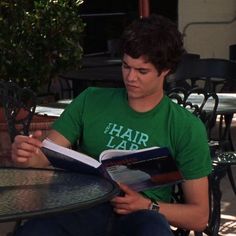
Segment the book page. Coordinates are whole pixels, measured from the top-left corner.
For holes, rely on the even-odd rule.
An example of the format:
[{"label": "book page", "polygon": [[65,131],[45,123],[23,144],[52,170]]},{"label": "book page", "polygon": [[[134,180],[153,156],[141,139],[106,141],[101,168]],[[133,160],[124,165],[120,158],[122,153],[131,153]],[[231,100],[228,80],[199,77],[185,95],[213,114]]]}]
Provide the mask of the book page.
[{"label": "book page", "polygon": [[64,159],[67,158],[71,158],[78,161],[93,167],[96,168],[97,168],[102,164],[93,158],[87,155],[73,150],[59,145],[48,139],[45,139],[42,143],[44,148],[46,148],[53,151],[58,154],[63,154],[61,155]]},{"label": "book page", "polygon": [[178,169],[176,164],[168,148],[159,148],[155,147],[149,149],[133,151],[125,152],[112,152],[118,155],[108,158],[102,160],[102,163],[113,180],[126,184],[133,189],[137,191],[142,191],[149,188],[154,188],[166,185],[170,185],[179,182],[183,180],[183,176]]},{"label": "book page", "polygon": [[111,159],[111,158],[120,156],[133,153],[137,153],[150,150],[158,148],[157,146],[153,146],[155,147],[151,147],[137,150],[124,150],[112,149],[106,150],[101,153],[99,158],[101,163],[104,160]]}]

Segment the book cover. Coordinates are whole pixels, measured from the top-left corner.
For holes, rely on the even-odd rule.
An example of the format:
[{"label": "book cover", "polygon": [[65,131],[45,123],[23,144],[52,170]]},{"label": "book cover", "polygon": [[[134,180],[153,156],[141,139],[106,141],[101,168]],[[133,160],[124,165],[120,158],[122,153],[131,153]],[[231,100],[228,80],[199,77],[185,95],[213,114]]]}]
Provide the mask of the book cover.
[{"label": "book cover", "polygon": [[48,159],[52,166],[63,169],[68,170],[74,171],[86,174],[104,175],[104,176],[108,177],[108,175],[102,166],[101,163],[87,155],[62,146],[58,145],[47,139],[46,138],[43,142],[43,147],[42,145],[41,149],[44,154]]},{"label": "book cover", "polygon": [[91,157],[82,153],[58,145],[48,140],[44,140],[42,150],[45,155],[53,166],[59,168],[75,171],[86,174],[94,174],[106,177],[115,181],[127,184],[133,189],[137,191],[141,191],[150,188],[173,184],[182,181],[183,177],[178,169],[174,160],[170,153],[168,148],[153,147],[139,150],[106,150],[102,152],[98,161]]}]

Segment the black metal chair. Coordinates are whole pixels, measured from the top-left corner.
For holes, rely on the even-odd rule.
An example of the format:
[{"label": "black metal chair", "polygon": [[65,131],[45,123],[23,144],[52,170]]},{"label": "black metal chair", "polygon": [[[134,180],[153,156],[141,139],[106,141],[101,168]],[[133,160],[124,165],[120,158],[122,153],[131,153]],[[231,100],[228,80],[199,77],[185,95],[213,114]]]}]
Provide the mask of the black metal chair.
[{"label": "black metal chair", "polygon": [[[5,115],[11,141],[13,142],[16,135],[21,134],[29,135],[29,127],[33,117],[35,111],[37,99],[36,95],[31,89],[19,87],[16,83],[12,82],[8,82],[0,81],[0,98],[2,102],[3,108],[4,106]],[[14,235],[15,232],[22,222],[17,220],[12,233],[7,234],[10,236]]]},{"label": "black metal chair", "polygon": [[193,63],[195,64],[194,62],[199,60],[200,59],[200,55],[198,54],[188,53],[184,53],[182,57],[174,74],[169,75],[165,81],[164,85],[164,89],[167,91],[177,87],[182,87],[186,89],[189,89],[193,87],[193,85],[188,81],[184,79],[178,79],[181,74],[181,78],[183,74],[186,79],[188,75],[188,78],[192,77],[191,74],[188,74],[192,71],[187,68],[191,68]]},{"label": "black metal chair", "polygon": [[182,81],[187,81],[189,88],[199,87],[203,88],[207,91],[212,92],[210,91],[217,92],[226,91],[230,91],[231,85],[236,78],[236,62],[224,59],[212,58],[204,58],[206,59],[185,60],[180,63],[175,73],[171,75],[172,79],[171,78],[171,83],[175,83],[177,87]]},{"label": "black metal chair", "polygon": [[29,133],[29,127],[34,114],[37,102],[37,97],[35,93],[30,89],[28,88],[23,88],[19,87],[16,83],[12,82],[5,82],[3,83],[2,83],[4,87],[3,96],[3,105],[5,112],[6,119],[8,127],[10,137],[12,142],[14,141],[15,136],[19,134],[23,134],[28,135]]},{"label": "black metal chair", "polygon": [[[210,137],[212,128],[215,126],[216,116],[216,111],[218,106],[219,100],[217,95],[213,92],[207,92],[203,89],[197,87],[189,90],[181,87],[177,87],[167,92],[167,94],[172,100],[177,102],[180,105],[191,111],[193,114],[201,119],[205,125],[208,135],[208,137]],[[213,105],[210,112],[205,109],[207,107],[209,102]],[[196,96],[197,94],[198,98],[196,102],[197,103],[191,102],[190,103],[190,98],[192,102],[193,101],[192,96]]]},{"label": "black metal chair", "polygon": [[[186,108],[196,116],[200,118],[205,125],[209,136],[211,130],[214,126],[216,118],[216,112],[218,104],[218,97],[216,93],[210,92],[206,92],[204,89],[196,88],[189,90],[179,87],[180,88],[175,88],[166,93],[173,101]],[[220,211],[221,203],[220,205],[221,198],[220,183],[221,179],[225,176],[227,169],[227,165],[218,165],[213,162],[213,171],[209,177],[209,203],[210,205],[209,220],[208,224],[204,232],[194,232],[196,236],[205,234],[213,236],[218,234],[219,229],[220,225]],[[183,203],[184,201],[183,191],[180,184],[174,186],[173,193],[173,201]],[[182,236],[189,235],[189,230],[178,229],[174,232],[176,236],[177,235]],[[192,95],[196,96],[196,94],[201,97],[200,102],[198,98],[198,103],[193,103],[189,101]],[[207,112],[205,108],[207,105],[209,100],[211,100],[210,102],[214,104],[211,112]],[[213,155],[213,159],[217,156]]]},{"label": "black metal chair", "polygon": [[[176,72],[172,77],[172,83],[178,84],[182,81],[187,81],[189,86],[187,89],[195,88],[200,87],[209,92],[230,92],[236,80],[236,62],[231,60],[212,58],[207,58],[205,59],[187,60],[180,64]],[[223,151],[233,151],[233,148],[229,139],[230,135],[230,126],[225,124],[231,123],[232,119],[232,115],[221,115],[219,124],[218,128],[219,132],[217,139],[214,138],[214,142],[218,142],[219,148]],[[236,185],[234,180],[230,163],[228,163],[227,173],[233,190],[236,195]]]},{"label": "black metal chair", "polygon": [[72,86],[68,80],[64,79],[63,80],[63,76],[59,75],[55,82],[58,85],[59,89],[59,94],[55,94],[53,91],[55,90],[55,86],[53,86],[53,80],[49,81],[47,91],[48,89],[48,94],[53,94],[56,100],[61,99],[69,98],[73,98],[73,91]]}]

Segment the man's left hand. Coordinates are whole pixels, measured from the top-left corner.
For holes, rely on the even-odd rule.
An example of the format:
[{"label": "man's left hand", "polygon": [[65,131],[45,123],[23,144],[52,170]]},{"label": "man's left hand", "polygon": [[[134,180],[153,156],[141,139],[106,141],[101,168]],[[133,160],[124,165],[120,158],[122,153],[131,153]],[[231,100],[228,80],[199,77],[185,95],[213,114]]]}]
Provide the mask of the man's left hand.
[{"label": "man's left hand", "polygon": [[126,185],[124,184],[119,183],[119,186],[122,191],[123,191],[124,195],[125,196],[118,196],[114,198],[111,200],[111,204],[113,205],[114,210],[117,214],[121,214],[123,215],[128,214],[135,211],[144,209],[148,209],[151,203],[151,200],[147,198],[146,198],[139,193],[133,190]]}]

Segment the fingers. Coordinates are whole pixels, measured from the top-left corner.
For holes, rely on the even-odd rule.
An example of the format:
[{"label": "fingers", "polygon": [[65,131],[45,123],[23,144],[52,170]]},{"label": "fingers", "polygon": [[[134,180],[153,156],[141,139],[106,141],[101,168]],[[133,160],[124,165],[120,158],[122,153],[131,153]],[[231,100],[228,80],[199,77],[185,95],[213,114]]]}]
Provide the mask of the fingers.
[{"label": "fingers", "polygon": [[32,157],[32,154],[36,154],[36,156],[39,151],[39,148],[37,146],[31,145],[26,142],[22,142],[24,143],[13,143],[12,146],[12,155],[14,155],[14,157],[19,158],[28,158]]},{"label": "fingers", "polygon": [[128,185],[122,183],[118,183],[119,186],[122,192],[122,196],[117,196],[114,198],[113,198],[111,202],[122,203],[126,203],[130,201],[130,196],[132,196],[136,194],[135,190],[134,192],[129,186],[128,188]]},{"label": "fingers", "polygon": [[115,213],[122,215],[128,214],[132,212],[132,210],[129,210],[125,208],[118,208],[114,207],[113,209]]},{"label": "fingers", "polygon": [[40,138],[42,134],[42,132],[40,131],[35,131],[32,135],[28,136],[19,135],[15,137],[14,143],[12,145],[12,160],[16,163],[24,163],[28,162],[30,158],[39,154],[40,148],[42,144],[40,140],[37,138]]},{"label": "fingers", "polygon": [[122,191],[126,194],[132,194],[136,192],[134,191],[129,187],[128,186],[128,185],[122,183],[118,183],[119,186]]},{"label": "fingers", "polygon": [[37,130],[35,131],[30,135],[28,136],[33,137],[35,138],[38,139],[42,136],[42,131],[41,130]]},{"label": "fingers", "polygon": [[144,209],[148,209],[148,208],[150,204],[150,200],[146,198],[139,193],[131,189],[131,188],[124,184],[119,183],[119,185],[121,189],[125,194],[124,196],[117,196],[111,200],[111,203],[115,212],[118,214],[126,214],[139,210]]},{"label": "fingers", "polygon": [[112,206],[113,204],[113,210],[118,214],[127,214],[132,212],[132,206],[131,201],[132,203],[133,194],[136,194],[136,192],[130,189],[127,185],[119,183],[118,182],[119,186],[124,193],[124,196],[118,196],[114,198],[111,201]]}]

